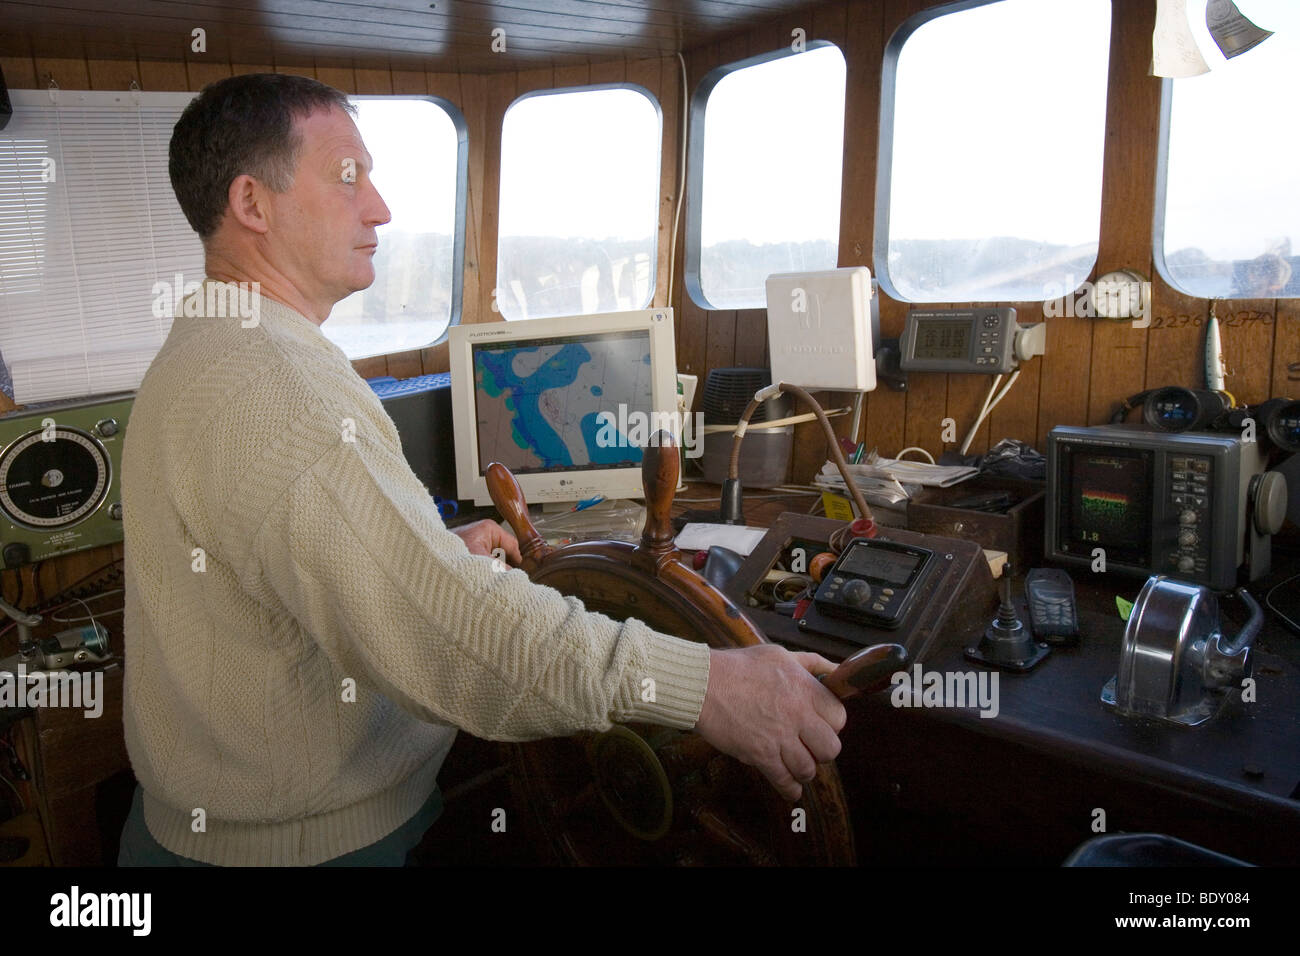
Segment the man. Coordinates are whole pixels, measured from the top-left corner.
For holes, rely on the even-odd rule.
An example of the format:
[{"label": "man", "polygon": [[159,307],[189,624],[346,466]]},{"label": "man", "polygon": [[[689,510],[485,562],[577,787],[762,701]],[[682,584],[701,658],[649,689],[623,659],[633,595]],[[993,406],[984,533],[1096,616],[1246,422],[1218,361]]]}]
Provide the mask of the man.
[{"label": "man", "polygon": [[[639,720],[698,730],[713,745],[758,768],[790,800],[838,750],[845,709],[812,675],[830,671],[829,661],[771,646],[722,652],[654,632],[639,622],[616,623],[490,560],[494,547],[518,561],[517,543],[490,521],[450,532],[403,457],[395,428],[375,396],[319,328],[338,300],[373,283],[377,228],[391,217],[370,179],[371,162],[342,93],[300,76],[250,74],[221,81],[206,88],[177,122],[170,148],[170,175],[181,208],[204,243],[207,281],[185,304],[139,389],[123,454],[126,575],[126,740],[140,789],[123,835],[122,863],[285,865],[400,863],[441,809],[435,777],[459,726],[488,739],[519,740],[609,728],[611,721]],[[253,317],[227,306],[251,297],[211,295],[238,286],[253,291]],[[655,680],[655,702],[640,700],[646,677]]]}]

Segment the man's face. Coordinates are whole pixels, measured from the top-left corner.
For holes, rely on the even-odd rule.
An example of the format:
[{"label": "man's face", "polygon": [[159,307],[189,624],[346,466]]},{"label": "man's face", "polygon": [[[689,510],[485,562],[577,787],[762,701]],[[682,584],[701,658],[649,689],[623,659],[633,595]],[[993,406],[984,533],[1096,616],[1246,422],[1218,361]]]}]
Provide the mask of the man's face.
[{"label": "man's face", "polygon": [[270,195],[271,228],[264,236],[272,263],[311,301],[334,303],[372,284],[375,277],[372,259],[377,249],[376,227],[391,220],[390,212],[370,179],[372,160],[351,117],[340,109],[318,110],[295,122],[302,144],[292,186],[284,193]]}]

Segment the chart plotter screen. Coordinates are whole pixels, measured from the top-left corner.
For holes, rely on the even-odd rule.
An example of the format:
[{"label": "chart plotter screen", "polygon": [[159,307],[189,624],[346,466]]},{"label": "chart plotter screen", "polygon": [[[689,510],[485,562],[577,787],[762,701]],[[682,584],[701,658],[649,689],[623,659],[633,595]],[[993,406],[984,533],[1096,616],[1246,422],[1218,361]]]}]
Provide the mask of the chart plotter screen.
[{"label": "chart plotter screen", "polygon": [[516,474],[590,469],[594,467],[638,467],[642,460],[643,437],[629,434],[629,424],[652,419],[652,375],[649,332],[628,332],[533,340],[473,346],[477,432],[480,470],[496,460]]}]

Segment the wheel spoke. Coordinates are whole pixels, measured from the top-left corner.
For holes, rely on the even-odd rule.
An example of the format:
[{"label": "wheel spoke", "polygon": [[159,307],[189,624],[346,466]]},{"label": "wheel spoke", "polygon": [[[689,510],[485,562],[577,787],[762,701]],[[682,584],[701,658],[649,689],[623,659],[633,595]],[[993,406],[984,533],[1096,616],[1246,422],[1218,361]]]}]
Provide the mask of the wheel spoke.
[{"label": "wheel spoke", "polygon": [[714,810],[699,803],[694,803],[688,810],[690,816],[715,845],[739,854],[754,866],[776,866],[778,861],[771,854],[750,837],[742,832],[733,822]]},{"label": "wheel spoke", "polygon": [[588,780],[577,790],[559,799],[554,806],[554,811],[557,818],[563,820],[580,811],[587,811],[593,804],[597,796],[597,791],[594,780]]}]

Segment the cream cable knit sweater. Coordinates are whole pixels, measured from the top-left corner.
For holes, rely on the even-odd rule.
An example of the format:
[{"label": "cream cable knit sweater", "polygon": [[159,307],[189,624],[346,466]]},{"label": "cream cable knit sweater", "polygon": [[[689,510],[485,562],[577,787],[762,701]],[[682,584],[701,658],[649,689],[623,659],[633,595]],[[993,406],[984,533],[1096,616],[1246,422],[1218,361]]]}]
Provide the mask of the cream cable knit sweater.
[{"label": "cream cable knit sweater", "polygon": [[[708,679],[708,647],[656,633],[639,622],[616,623],[514,570],[500,572],[444,527],[434,503],[404,459],[394,424],[341,350],[301,314],[262,296],[258,325],[245,329],[237,318],[179,316],[139,389],[125,438],[122,482],[125,538],[125,734],[131,762],[143,788],[146,823],[161,845],[188,858],[225,865],[311,865],[368,845],[396,829],[428,799],[458,726],[487,739],[517,740],[609,728],[611,721],[642,720],[689,729],[698,717]],[[640,701],[644,677],[655,679],[655,703]]]}]

